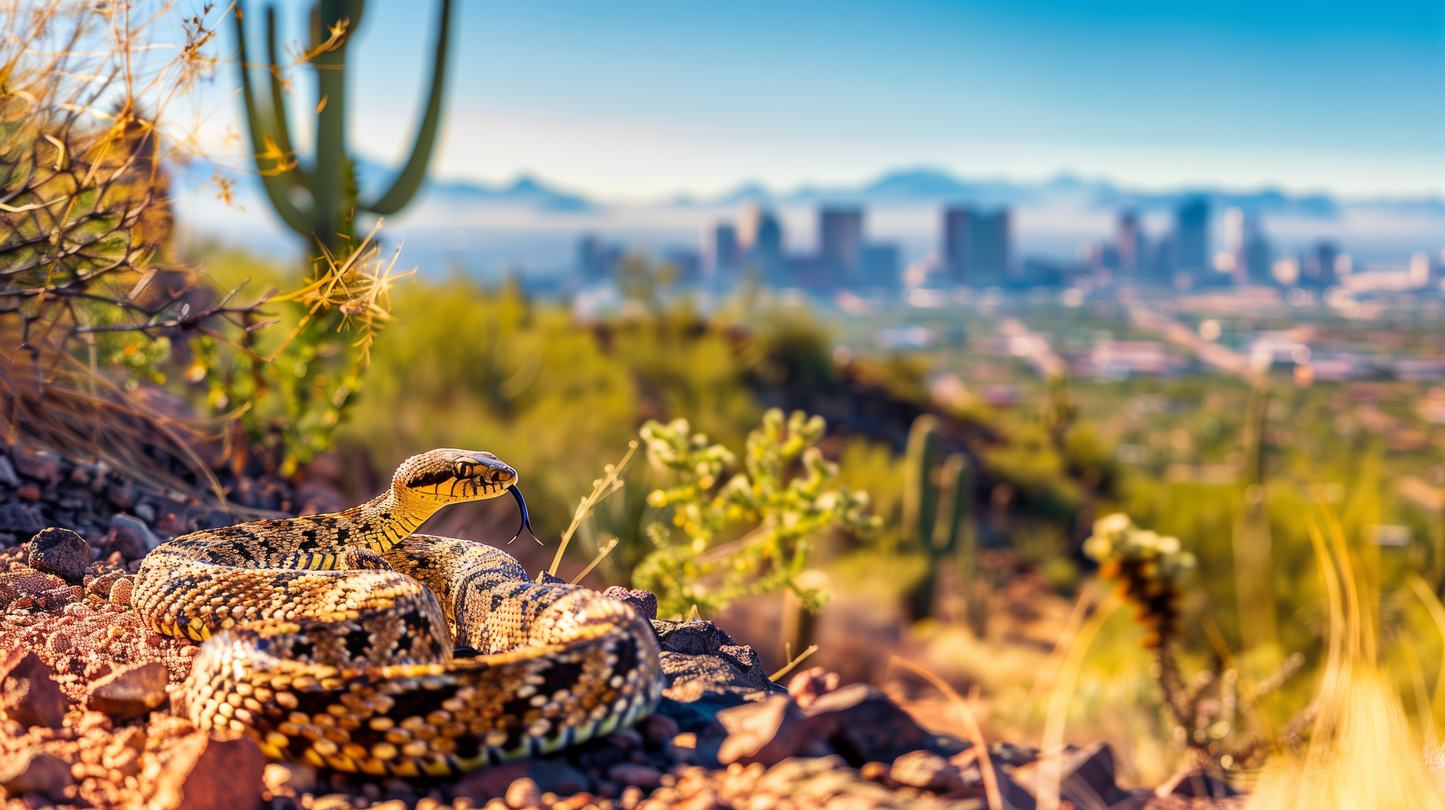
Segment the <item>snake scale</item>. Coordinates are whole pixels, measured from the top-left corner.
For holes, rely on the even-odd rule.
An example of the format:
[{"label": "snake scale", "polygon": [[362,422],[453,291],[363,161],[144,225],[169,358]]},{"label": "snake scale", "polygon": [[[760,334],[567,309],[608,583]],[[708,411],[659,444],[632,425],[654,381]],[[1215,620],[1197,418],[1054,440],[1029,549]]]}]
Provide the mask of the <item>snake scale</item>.
[{"label": "snake scale", "polygon": [[[517,472],[489,453],[440,448],[401,463],[387,492],[365,504],[337,513],[255,522],[187,534],[157,547],[142,561],[131,600],[143,620],[158,633],[204,642],[187,680],[173,696],[173,708],[203,729],[252,735],[268,757],[350,772],[408,777],[442,776],[563,748],[632,723],[654,710],[662,689],[659,645],[649,623],[630,606],[579,586],[530,582],[520,563],[499,549],[463,540],[412,534],[423,521],[449,503],[516,494]],[[475,650],[475,657],[454,657],[453,646]]]}]

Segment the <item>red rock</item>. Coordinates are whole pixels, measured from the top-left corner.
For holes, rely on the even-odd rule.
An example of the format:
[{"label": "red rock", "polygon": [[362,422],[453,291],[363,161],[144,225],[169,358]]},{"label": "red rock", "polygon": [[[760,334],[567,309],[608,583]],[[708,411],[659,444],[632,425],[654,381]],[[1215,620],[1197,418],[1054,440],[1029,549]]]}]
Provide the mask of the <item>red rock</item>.
[{"label": "red rock", "polygon": [[838,673],[828,671],[820,666],[796,674],[790,681],[787,688],[789,694],[801,708],[806,709],[819,697],[837,690],[841,679]]},{"label": "red rock", "polygon": [[60,481],[62,469],[62,461],[58,454],[47,451],[32,451],[18,450],[13,452],[12,458],[15,469],[21,474],[34,479],[53,484]]},{"label": "red rock", "polygon": [[1196,765],[1176,774],[1155,790],[1156,795],[1161,797],[1174,796],[1189,798],[1201,798],[1220,799],[1239,794],[1222,777],[1223,773],[1211,773],[1200,766]]},{"label": "red rock", "polygon": [[611,781],[625,785],[634,785],[645,790],[654,789],[660,785],[662,773],[656,769],[648,766],[629,762],[625,762],[612,766],[607,773],[608,777]]},{"label": "red rock", "polygon": [[938,754],[927,751],[914,751],[897,758],[887,774],[893,781],[903,785],[940,792],[963,787],[960,769]]},{"label": "red rock", "polygon": [[248,737],[225,741],[212,739],[205,732],[197,732],[182,739],[172,747],[170,759],[157,777],[154,797],[148,806],[154,810],[256,810],[261,806],[265,759],[255,741]]},{"label": "red rock", "polygon": [[166,687],[168,680],[168,671],[163,663],[153,661],[138,667],[114,673],[99,681],[92,687],[88,703],[90,708],[100,711],[117,720],[125,720],[143,717],[164,704],[168,698]]},{"label": "red rock", "polygon": [[1060,797],[1079,806],[1093,806],[1101,801],[1104,806],[1111,806],[1130,798],[1130,794],[1117,787],[1115,780],[1115,767],[1111,747],[1106,743],[1101,741],[1082,748],[1071,746],[1057,756],[1042,756],[1034,762],[1015,768],[1011,779],[1030,794],[1037,797],[1042,778],[1052,778],[1050,765],[1057,760],[1060,783]]},{"label": "red rock", "polygon": [[579,792],[591,790],[592,786],[587,776],[563,762],[544,760],[530,760],[502,764],[478,770],[468,774],[452,787],[451,792],[455,798],[467,797],[477,804],[504,797],[510,785],[520,779],[529,779],[538,786],[539,792],[551,792],[560,795],[571,795]]},{"label": "red rock", "polygon": [[648,747],[654,749],[662,747],[669,743],[679,734],[680,730],[678,723],[671,718],[660,714],[652,714],[642,720],[638,727],[643,735]]},{"label": "red rock", "polygon": [[69,704],[55,680],[53,670],[32,652],[15,649],[3,665],[4,676],[0,678],[0,706],[10,718],[28,727],[61,728]]},{"label": "red rock", "polygon": [[538,785],[533,779],[523,777],[512,782],[505,793],[505,803],[514,810],[526,810],[526,808],[539,808],[541,804],[541,792]]},{"label": "red rock", "polygon": [[747,703],[718,712],[715,719],[729,732],[722,744],[716,757],[723,766],[736,762],[747,764],[758,762],[770,766],[802,752],[805,744],[806,725],[802,713],[791,699],[782,695],[775,695],[762,701]]},{"label": "red rock", "polygon": [[59,577],[25,567],[17,570],[0,573],[0,606],[8,606],[25,597],[36,597],[52,589],[66,586],[66,582]]},{"label": "red rock", "polygon": [[890,762],[908,752],[927,749],[935,736],[923,730],[911,716],[879,690],[866,684],[853,684],[816,698],[805,711],[808,718],[808,733],[826,741],[854,767],[870,761]]},{"label": "red rock", "polygon": [[58,801],[64,798],[64,789],[76,783],[69,763],[51,754],[34,749],[19,756],[7,757],[0,761],[0,783],[11,797],[26,794],[39,794]]}]

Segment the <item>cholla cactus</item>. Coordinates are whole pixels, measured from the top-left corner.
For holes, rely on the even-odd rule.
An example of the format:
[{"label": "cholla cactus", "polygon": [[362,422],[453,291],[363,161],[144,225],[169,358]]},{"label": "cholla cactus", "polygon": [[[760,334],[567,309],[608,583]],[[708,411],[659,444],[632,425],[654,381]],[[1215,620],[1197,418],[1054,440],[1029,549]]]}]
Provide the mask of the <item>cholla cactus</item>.
[{"label": "cholla cactus", "polygon": [[1178,539],[1136,527],[1126,514],[1114,513],[1095,522],[1093,535],[1084,542],[1084,554],[1100,563],[1102,575],[1117,582],[1121,595],[1135,602],[1139,609],[1137,619],[1152,630],[1143,643],[1150,648],[1161,647],[1165,638],[1178,633],[1178,604],[1182,599],[1181,583],[1195,566],[1195,555],[1181,550]]},{"label": "cholla cactus", "polygon": [[[658,509],[672,508],[671,524],[684,534],[678,539],[664,523],[651,523],[647,532],[658,547],[634,571],[634,584],[658,593],[662,614],[683,613],[690,607],[717,608],[740,596],[790,587],[809,606],[820,607],[827,595],[799,588],[793,580],[806,566],[814,537],[834,525],[865,532],[878,526],[880,519],[866,514],[867,493],[827,488],[839,471],[813,446],[825,431],[824,419],[798,412],[785,419],[781,410],[771,409],[746,441],[744,469],[719,486],[723,471],[736,462],[734,454],[700,434],[691,434],[688,422],[679,419],[665,425],[651,420],[640,430],[653,468],[676,474],[676,485],[651,492],[648,505]],[[756,525],[737,539],[714,546],[713,541],[725,528],[740,525]],[[795,462],[801,465],[800,475],[788,477]]]}]

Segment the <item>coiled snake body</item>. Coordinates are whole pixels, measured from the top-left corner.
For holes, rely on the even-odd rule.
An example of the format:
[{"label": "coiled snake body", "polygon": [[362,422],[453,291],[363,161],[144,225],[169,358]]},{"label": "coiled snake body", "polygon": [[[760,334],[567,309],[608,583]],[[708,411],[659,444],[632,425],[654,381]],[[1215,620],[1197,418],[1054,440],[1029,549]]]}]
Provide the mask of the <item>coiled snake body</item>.
[{"label": "coiled snake body", "polygon": [[[199,727],[251,734],[267,755],[345,771],[409,777],[439,776],[556,750],[629,724],[652,711],[662,691],[658,644],[651,626],[631,606],[574,585],[530,583],[520,563],[498,549],[462,540],[411,534],[426,518],[448,503],[496,497],[514,488],[518,473],[488,453],[436,449],[403,462],[386,494],[345,512],[258,522],[188,534],[157,547],[142,562],[131,600],[145,622],[160,634],[206,641],[172,703]],[[478,650],[476,658],[453,657],[453,645]]]}]

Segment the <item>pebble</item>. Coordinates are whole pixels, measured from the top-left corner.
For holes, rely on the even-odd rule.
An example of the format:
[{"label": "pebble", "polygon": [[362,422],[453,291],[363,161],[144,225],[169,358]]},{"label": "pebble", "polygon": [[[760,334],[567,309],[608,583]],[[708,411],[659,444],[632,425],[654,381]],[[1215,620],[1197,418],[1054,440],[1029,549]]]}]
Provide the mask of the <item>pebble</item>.
[{"label": "pebble", "polygon": [[27,727],[61,728],[69,703],[56,681],[52,669],[33,652],[24,652],[17,650],[11,654],[11,661],[0,685],[0,704],[10,718]]},{"label": "pebble", "polygon": [[892,780],[904,785],[940,792],[962,787],[961,772],[959,768],[937,754],[929,751],[914,751],[897,758],[894,762],[888,774]]},{"label": "pebble", "polygon": [[835,691],[839,688],[840,676],[835,672],[830,672],[820,666],[796,674],[790,681],[787,688],[789,694],[801,708],[806,709],[814,703],[818,697]]},{"label": "pebble", "polygon": [[15,757],[6,757],[0,768],[0,783],[8,794],[15,796],[28,793],[39,794],[58,801],[62,799],[64,789],[76,783],[71,766],[60,758],[48,753],[33,750],[24,755]]},{"label": "pebble", "polygon": [[615,765],[608,769],[608,776],[611,781],[650,790],[660,786],[663,774],[657,769],[644,765],[626,762]]},{"label": "pebble", "polygon": [[90,708],[100,711],[116,720],[125,720],[143,717],[164,704],[168,697],[166,690],[168,671],[163,663],[151,662],[138,667],[117,672],[96,683],[92,688],[88,704]]},{"label": "pebble", "polygon": [[261,805],[266,761],[256,742],[246,735],[232,740],[214,740],[203,732],[197,732],[186,737],[172,747],[170,760],[156,778],[155,797],[149,806],[172,808],[176,810],[257,810]]},{"label": "pebble", "polygon": [[30,565],[37,570],[55,575],[72,584],[79,584],[84,576],[85,569],[91,562],[91,551],[83,537],[71,530],[51,527],[43,530],[31,538],[28,559]]},{"label": "pebble", "polygon": [[764,700],[747,703],[717,712],[716,719],[729,733],[717,753],[718,762],[727,765],[736,762],[745,764],[757,762],[770,766],[799,753],[805,741],[805,719],[796,704],[787,696],[775,695]]},{"label": "pebble", "polygon": [[514,810],[523,810],[527,808],[537,808],[541,806],[541,792],[536,782],[529,778],[524,777],[513,781],[506,791],[504,799],[506,804]]}]

